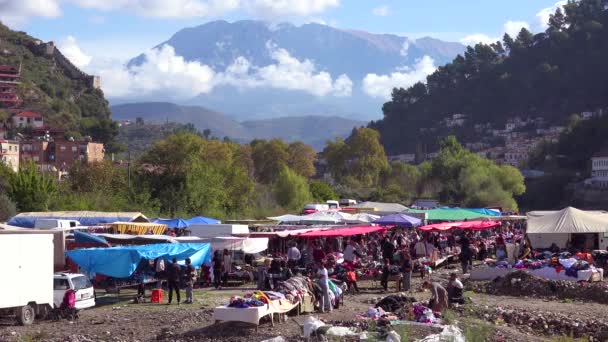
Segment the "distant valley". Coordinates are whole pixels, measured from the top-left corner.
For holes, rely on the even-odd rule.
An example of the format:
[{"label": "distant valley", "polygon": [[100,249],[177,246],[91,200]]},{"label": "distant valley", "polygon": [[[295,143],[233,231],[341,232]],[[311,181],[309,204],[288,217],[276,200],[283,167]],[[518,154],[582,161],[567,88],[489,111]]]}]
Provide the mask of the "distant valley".
[{"label": "distant valley", "polygon": [[305,116],[281,117],[272,119],[254,120],[240,122],[224,114],[199,106],[183,106],[166,102],[145,102],[116,105],[111,107],[113,119],[118,121],[125,120],[134,120],[139,117],[145,122],[154,123],[172,122],[181,123],[191,123],[201,132],[206,129],[211,130],[211,135],[221,139],[227,137],[234,141],[245,142],[255,139],[264,139],[279,138],[289,142],[294,141],[302,141],[320,152],[327,140],[332,140],[337,137],[347,137],[351,132],[353,127],[365,126],[366,122],[334,116],[317,116],[313,115]]}]

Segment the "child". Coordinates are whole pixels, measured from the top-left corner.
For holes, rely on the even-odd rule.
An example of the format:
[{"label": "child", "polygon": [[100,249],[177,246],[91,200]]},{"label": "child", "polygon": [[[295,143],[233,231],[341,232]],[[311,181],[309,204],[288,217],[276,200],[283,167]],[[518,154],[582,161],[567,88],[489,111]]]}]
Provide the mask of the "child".
[{"label": "child", "polygon": [[346,280],[349,292],[353,294],[352,290],[353,288],[356,293],[359,293],[359,290],[357,284],[356,274],[352,268],[349,268],[347,272],[346,273]]}]

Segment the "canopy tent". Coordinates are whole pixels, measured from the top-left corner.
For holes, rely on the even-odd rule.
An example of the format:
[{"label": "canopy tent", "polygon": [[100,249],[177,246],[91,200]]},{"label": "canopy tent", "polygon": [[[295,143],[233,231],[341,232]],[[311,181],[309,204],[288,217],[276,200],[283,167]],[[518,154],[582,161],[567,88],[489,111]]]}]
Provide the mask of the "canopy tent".
[{"label": "canopy tent", "polygon": [[163,224],[136,222],[115,222],[107,225],[112,227],[115,232],[119,234],[123,234],[144,235],[151,231],[154,235],[160,235],[164,233],[167,227],[167,226]]},{"label": "canopy tent", "polygon": [[136,212],[104,212],[82,211],[60,211],[58,212],[27,212],[16,215],[7,224],[27,228],[34,228],[36,221],[44,219],[69,220],[75,220],[84,226],[88,226],[104,224],[123,221],[124,222],[150,222],[142,213]]},{"label": "canopy tent", "polygon": [[372,226],[361,226],[359,227],[353,227],[336,229],[317,231],[304,233],[299,235],[299,237],[309,238],[320,237],[341,237],[366,234],[388,230],[384,227]]},{"label": "canopy tent", "polygon": [[406,211],[405,214],[410,213],[422,213],[426,214],[426,219],[430,221],[455,221],[470,220],[489,217],[491,218],[495,216],[493,214],[492,216],[485,214],[465,209],[457,208],[435,208],[437,209],[423,210],[419,210],[411,209]]},{"label": "canopy tent", "polygon": [[573,243],[583,237],[585,248],[590,250],[594,248],[603,246],[595,246],[593,235],[596,239],[598,234],[606,234],[608,231],[608,213],[603,211],[585,211],[570,207],[557,211],[533,211],[528,213],[527,234],[534,248],[549,248],[553,243],[562,248],[567,247],[568,242]]},{"label": "canopy tent", "polygon": [[152,220],[152,223],[161,224],[163,224],[167,226],[167,228],[185,228],[189,226],[189,225],[185,220],[180,218],[172,219],[164,219],[159,218]]},{"label": "canopy tent", "polygon": [[200,216],[196,216],[184,221],[189,225],[200,224],[220,224],[221,222],[222,221],[212,218],[211,218]]},{"label": "canopy tent", "polygon": [[374,221],[373,223],[383,225],[392,225],[409,228],[415,227],[420,225],[421,221],[420,219],[403,214],[394,214],[390,215],[384,216]]},{"label": "canopy tent", "polygon": [[248,238],[236,237],[219,237],[210,239],[209,244],[210,242],[213,250],[218,250],[227,249],[235,251],[241,251],[246,254],[254,254],[262,252],[268,249],[269,238],[265,237]]},{"label": "canopy tent", "polygon": [[267,217],[269,219],[281,222],[290,223],[295,223],[299,222],[304,223],[320,223],[333,224],[341,222],[342,220],[338,215],[330,214],[323,212],[319,212],[308,215],[284,215],[276,217]]},{"label": "canopy tent", "polygon": [[[501,216],[501,212],[497,210],[484,208],[462,208],[464,210],[472,211],[472,212],[485,215],[486,216]],[[439,209],[459,210],[460,208],[455,208],[443,207]]]},{"label": "canopy tent", "polygon": [[445,222],[433,224],[422,226],[418,228],[422,231],[428,232],[433,231],[448,231],[454,229],[481,230],[489,229],[495,227],[500,226],[500,222],[496,221],[484,221],[478,220],[476,221]]},{"label": "canopy tent", "polygon": [[80,267],[89,273],[95,273],[117,278],[126,278],[131,276],[141,261],[145,259],[150,260],[160,258],[169,261],[174,257],[181,261],[190,258],[193,266],[198,267],[205,263],[211,262],[211,248],[209,243],[185,243],[183,244],[158,244],[138,246],[127,246],[104,248],[78,249],[78,250],[67,251],[66,255]]},{"label": "canopy tent", "polygon": [[527,234],[536,233],[542,234],[549,233],[601,233],[608,232],[608,212],[602,211],[584,211],[572,207],[568,207],[558,211],[532,211],[527,214],[528,218]]},{"label": "canopy tent", "polygon": [[291,236],[299,236],[302,234],[310,232],[314,232],[329,229],[326,227],[321,228],[317,228],[295,229],[281,231],[267,232],[253,232],[246,235],[255,238],[265,237],[270,238],[277,237],[281,238],[285,238]]},{"label": "canopy tent", "polygon": [[377,215],[373,215],[368,213],[360,213],[356,214],[353,214],[348,218],[344,222],[351,223],[370,223],[380,218],[382,216]]}]

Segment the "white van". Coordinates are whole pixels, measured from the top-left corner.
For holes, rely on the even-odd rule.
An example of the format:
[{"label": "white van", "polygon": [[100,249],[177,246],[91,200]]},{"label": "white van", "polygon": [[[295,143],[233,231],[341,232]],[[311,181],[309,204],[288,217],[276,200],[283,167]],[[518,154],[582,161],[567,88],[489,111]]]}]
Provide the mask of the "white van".
[{"label": "white van", "polygon": [[75,291],[75,308],[79,310],[89,308],[95,306],[95,297],[93,285],[85,275],[76,273],[54,273],[54,294],[53,303],[56,308],[60,307],[65,294],[68,289]]},{"label": "white van", "polygon": [[61,228],[65,229],[80,226],[80,222],[75,220],[48,219],[39,219],[35,221],[35,229],[46,229]]}]

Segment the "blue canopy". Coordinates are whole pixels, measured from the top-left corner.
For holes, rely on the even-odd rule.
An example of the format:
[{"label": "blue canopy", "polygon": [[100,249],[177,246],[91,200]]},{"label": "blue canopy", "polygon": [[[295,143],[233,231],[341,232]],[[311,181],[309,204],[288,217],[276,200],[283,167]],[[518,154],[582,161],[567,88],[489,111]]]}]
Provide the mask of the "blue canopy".
[{"label": "blue canopy", "polygon": [[136,212],[104,212],[82,211],[62,211],[58,212],[31,212],[21,213],[11,218],[8,223],[10,225],[26,228],[34,228],[36,220],[46,220],[50,219],[57,220],[74,220],[80,222],[81,225],[86,226],[92,226],[118,222],[148,222],[148,220],[143,214]]},{"label": "blue canopy", "polygon": [[158,258],[164,259],[168,262],[175,258],[180,261],[190,258],[193,266],[198,267],[211,261],[211,245],[208,243],[185,243],[181,244],[158,244],[135,246],[124,246],[105,248],[95,248],[66,251],[66,255],[80,267],[89,273],[95,273],[117,278],[126,278],[131,276],[137,268],[142,259],[152,260]]},{"label": "blue canopy", "polygon": [[421,220],[417,218],[403,214],[393,214],[391,215],[384,216],[378,219],[373,222],[374,223],[382,225],[394,225],[409,228],[415,227],[421,225]]},{"label": "blue canopy", "polygon": [[74,239],[76,243],[95,243],[100,244],[109,245],[105,238],[76,230],[75,232],[74,230]]},{"label": "blue canopy", "polygon": [[168,228],[185,228],[189,226],[188,222],[183,219],[179,218],[173,219],[163,219],[157,218],[159,219],[154,219],[152,222],[154,223],[167,225]]},{"label": "blue canopy", "polygon": [[190,219],[186,220],[184,221],[186,221],[188,225],[199,224],[219,224],[222,222],[216,219],[199,216],[195,216]]},{"label": "blue canopy", "polygon": [[501,216],[501,215],[500,211],[483,208],[472,208],[444,207],[440,207],[436,209],[451,210],[465,210],[480,214],[487,216]]}]

